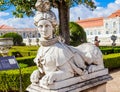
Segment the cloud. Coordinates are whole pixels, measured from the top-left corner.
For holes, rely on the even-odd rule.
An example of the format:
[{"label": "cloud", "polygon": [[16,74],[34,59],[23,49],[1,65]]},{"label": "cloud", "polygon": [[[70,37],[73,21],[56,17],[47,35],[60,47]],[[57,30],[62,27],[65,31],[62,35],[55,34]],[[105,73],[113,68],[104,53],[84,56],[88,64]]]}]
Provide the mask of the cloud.
[{"label": "cloud", "polygon": [[116,0],[115,2],[116,4],[120,4],[120,0]]},{"label": "cloud", "polygon": [[26,28],[35,27],[33,22],[33,18],[27,18],[29,17],[23,18],[19,18],[9,17],[11,16],[10,12],[0,12],[0,25],[6,25],[16,28]]},{"label": "cloud", "polygon": [[5,12],[0,12],[0,17],[7,16],[10,14]]},{"label": "cloud", "polygon": [[34,28],[35,27],[33,22],[33,18],[14,18],[4,19],[0,18],[0,24],[8,25],[15,28]]},{"label": "cloud", "polygon": [[[115,0],[115,2],[114,3],[110,3],[106,6],[108,7],[103,8],[105,7],[98,7],[93,11],[92,11],[84,6],[83,5],[79,5],[76,7],[71,8],[70,11],[70,21],[76,21],[78,18],[79,17],[82,19],[90,18],[99,17],[106,17],[110,15],[112,13],[119,9],[120,9],[120,0]],[[100,5],[98,4],[100,3],[95,1],[95,4],[98,5]]]}]

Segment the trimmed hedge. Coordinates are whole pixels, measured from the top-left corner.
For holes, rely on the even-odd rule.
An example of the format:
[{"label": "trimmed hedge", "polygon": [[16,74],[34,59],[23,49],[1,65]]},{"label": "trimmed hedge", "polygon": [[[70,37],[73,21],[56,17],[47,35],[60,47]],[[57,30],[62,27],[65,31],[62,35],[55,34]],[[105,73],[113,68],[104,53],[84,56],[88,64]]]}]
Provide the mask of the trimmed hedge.
[{"label": "trimmed hedge", "polygon": [[[19,76],[20,78],[19,74],[19,70],[10,70],[6,71],[0,71],[0,92],[8,92],[12,90],[12,92],[19,92],[20,85],[19,82],[20,84]],[[105,67],[110,69],[119,68],[120,66],[120,53],[116,54],[112,54],[106,55],[103,56],[104,62]],[[32,72],[36,69],[38,68],[36,66],[32,66],[32,67],[23,68],[21,69],[22,79],[22,84],[23,92],[25,91],[25,90],[28,86],[29,84],[30,86],[30,76]],[[21,59],[22,58],[17,58],[17,61],[20,63],[24,63],[29,64],[29,63],[34,61],[29,61],[31,60],[36,56],[33,56],[29,59],[29,57],[25,57]]]},{"label": "trimmed hedge", "polygon": [[111,69],[109,70],[113,69],[118,68],[120,67],[120,53],[116,53],[118,54],[114,54],[104,55],[103,60],[104,58],[104,63],[105,67]]},{"label": "trimmed hedge", "polygon": [[[0,92],[10,92],[8,91],[15,92],[19,92],[20,88],[20,78],[19,80],[20,76],[20,73],[18,69],[16,70],[12,70],[4,71],[0,71]],[[30,76],[32,72],[36,69],[38,68],[35,66],[32,67],[24,68],[21,69],[22,79],[22,88],[23,92],[24,92],[28,85],[30,85]]]},{"label": "trimmed hedge", "polygon": [[106,49],[101,49],[101,52],[105,55],[109,54],[114,53],[114,49],[112,48],[104,48]]},{"label": "trimmed hedge", "polygon": [[39,47],[40,46],[14,46],[9,50],[18,51],[37,51]]},{"label": "trimmed hedge", "polygon": [[33,58],[34,60],[35,56],[30,56],[28,57],[24,57],[16,58],[16,59],[18,63],[27,64],[29,66],[34,66],[36,64],[33,62]]},{"label": "trimmed hedge", "polygon": [[40,47],[36,46],[14,46],[10,49],[9,54],[9,56],[21,57],[32,56],[36,56],[38,48]]},{"label": "trimmed hedge", "polygon": [[103,54],[105,55],[115,53],[120,53],[120,46],[114,46],[116,47],[108,46],[101,46],[99,47]]},{"label": "trimmed hedge", "polygon": [[31,56],[35,56],[37,53],[37,51],[10,51],[9,54],[9,56],[22,57]]}]

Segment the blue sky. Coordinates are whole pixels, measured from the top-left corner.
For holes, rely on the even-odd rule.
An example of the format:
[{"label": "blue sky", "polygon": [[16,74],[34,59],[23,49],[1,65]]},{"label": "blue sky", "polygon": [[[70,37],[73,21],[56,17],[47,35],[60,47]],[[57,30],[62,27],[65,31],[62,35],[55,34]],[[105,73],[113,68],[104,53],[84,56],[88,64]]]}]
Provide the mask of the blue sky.
[{"label": "blue sky", "polygon": [[[87,8],[82,5],[79,5],[75,7],[70,8],[70,21],[77,21],[78,17],[80,17],[82,19],[84,19],[98,17],[106,17],[110,15],[112,13],[119,9],[120,9],[120,0],[93,0],[95,3],[97,7],[94,11],[89,11],[91,10]],[[19,18],[14,18],[14,16],[12,16],[12,12],[11,14],[13,8],[10,8],[10,9],[6,11],[0,12],[0,25],[7,25],[17,28],[28,28],[33,27],[31,28],[35,27],[33,21],[34,23],[33,18],[30,18],[26,17],[21,19]],[[54,11],[57,17],[58,16],[58,12],[57,9],[52,9],[53,13]]]},{"label": "blue sky", "polygon": [[97,0],[95,1],[99,3],[99,5],[97,6],[104,7],[108,7],[106,6],[110,3],[114,3],[115,0]]}]

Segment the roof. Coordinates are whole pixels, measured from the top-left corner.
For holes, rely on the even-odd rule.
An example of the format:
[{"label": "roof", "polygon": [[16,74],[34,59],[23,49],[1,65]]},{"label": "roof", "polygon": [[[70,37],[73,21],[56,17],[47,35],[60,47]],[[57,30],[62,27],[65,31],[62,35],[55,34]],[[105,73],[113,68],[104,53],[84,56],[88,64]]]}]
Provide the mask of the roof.
[{"label": "roof", "polygon": [[117,11],[113,13],[109,16],[107,17],[110,18],[114,18],[119,16],[120,18],[120,10],[117,10]]},{"label": "roof", "polygon": [[14,28],[10,26],[6,25],[0,25],[0,31],[15,31],[13,32],[20,31],[32,31],[30,32],[35,31],[38,29],[34,28]]},{"label": "roof", "polygon": [[[83,20],[79,20],[75,22],[77,23],[84,28],[98,27],[103,26],[103,17],[99,17],[97,18],[92,18]],[[120,10],[118,10],[116,11],[106,18],[111,18],[120,17]]]},{"label": "roof", "polygon": [[103,26],[103,17],[98,17],[100,18],[93,18],[82,20],[78,20],[77,23],[84,28],[96,27]]},{"label": "roof", "polygon": [[6,25],[0,25],[0,29],[9,29],[13,28],[13,27]]}]

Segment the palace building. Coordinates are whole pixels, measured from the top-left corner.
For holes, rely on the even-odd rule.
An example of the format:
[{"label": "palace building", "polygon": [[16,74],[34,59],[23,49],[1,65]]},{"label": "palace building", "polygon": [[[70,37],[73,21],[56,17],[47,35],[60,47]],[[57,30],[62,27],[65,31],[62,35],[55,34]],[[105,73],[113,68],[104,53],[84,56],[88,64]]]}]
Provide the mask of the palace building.
[{"label": "palace building", "polygon": [[117,10],[117,11],[113,13],[107,17],[106,18],[102,17],[96,18],[91,18],[83,20],[80,20],[80,19],[77,21],[76,22],[83,27],[86,33],[88,42],[90,42],[94,43],[94,40],[95,36],[98,36],[98,38],[100,41],[100,45],[104,45],[105,46],[109,45],[110,46],[112,44],[113,40],[111,40],[111,36],[113,36],[113,34],[116,38],[116,42],[115,40],[116,45],[120,45],[120,10]]}]

